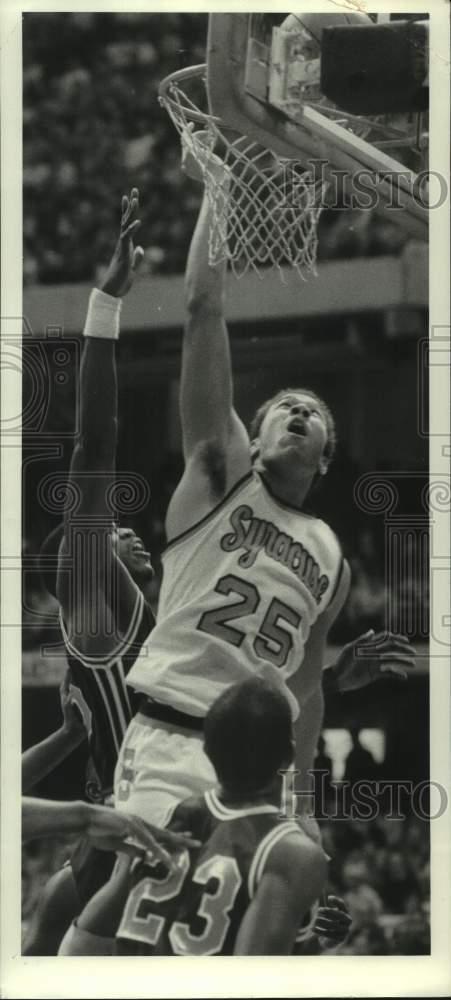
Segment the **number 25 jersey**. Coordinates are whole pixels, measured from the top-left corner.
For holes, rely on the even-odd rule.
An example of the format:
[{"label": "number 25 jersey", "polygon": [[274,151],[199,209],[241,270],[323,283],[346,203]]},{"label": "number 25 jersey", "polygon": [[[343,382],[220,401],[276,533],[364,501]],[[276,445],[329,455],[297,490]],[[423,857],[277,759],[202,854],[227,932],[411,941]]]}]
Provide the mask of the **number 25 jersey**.
[{"label": "number 25 jersey", "polygon": [[[241,479],[219,505],[196,524],[171,542],[163,555],[163,577],[157,620],[149,645],[147,658],[137,660],[128,677],[128,683],[152,698],[195,716],[204,716],[213,702],[226,686],[256,674],[267,677],[280,685],[301,666],[304,647],[311,628],[330,602],[338,587],[343,561],[340,546],[334,533],[323,521],[284,505],[271,495],[259,474],[253,470]],[[295,699],[290,694],[294,715],[298,711]]]}]

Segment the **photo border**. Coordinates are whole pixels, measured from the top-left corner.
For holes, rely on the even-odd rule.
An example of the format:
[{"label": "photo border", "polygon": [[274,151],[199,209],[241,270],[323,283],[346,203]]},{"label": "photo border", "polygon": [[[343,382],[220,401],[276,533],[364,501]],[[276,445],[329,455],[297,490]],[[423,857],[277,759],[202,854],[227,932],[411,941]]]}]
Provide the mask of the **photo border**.
[{"label": "photo border", "polygon": [[[451,934],[450,894],[450,809],[431,824],[432,956],[240,958],[186,959],[182,965],[167,959],[153,959],[151,976],[147,971],[146,959],[102,959],[38,958],[20,957],[20,819],[21,643],[20,628],[7,625],[18,620],[21,597],[20,437],[3,442],[1,457],[2,489],[1,530],[2,552],[2,627],[0,636],[2,671],[2,768],[1,855],[2,876],[0,989],[4,997],[240,997],[447,996],[451,989],[451,965],[448,951]],[[448,204],[430,214],[430,330],[447,330],[439,377],[430,366],[430,470],[446,477],[450,467],[449,400],[449,149],[449,7],[445,0],[374,2],[370,4],[332,0],[335,11],[364,10],[382,12],[425,12],[431,16],[431,124],[430,165],[448,178]],[[21,13],[99,11],[93,3],[20,3],[4,0],[0,16],[2,43],[1,95],[2,107],[2,338],[6,322],[21,328],[22,304],[22,156]],[[431,565],[432,617],[430,689],[431,739],[431,778],[450,790],[449,734],[450,730],[449,609],[449,510],[434,512]],[[230,11],[237,9],[233,2],[210,3],[107,3],[101,12],[133,12],[146,13]],[[21,392],[16,378],[10,377],[2,365],[1,415],[8,414]],[[330,2],[307,3],[294,0],[289,10],[330,12]],[[241,4],[239,11],[277,10],[280,5],[262,2]],[[441,573],[440,598],[434,599],[434,574]]]}]

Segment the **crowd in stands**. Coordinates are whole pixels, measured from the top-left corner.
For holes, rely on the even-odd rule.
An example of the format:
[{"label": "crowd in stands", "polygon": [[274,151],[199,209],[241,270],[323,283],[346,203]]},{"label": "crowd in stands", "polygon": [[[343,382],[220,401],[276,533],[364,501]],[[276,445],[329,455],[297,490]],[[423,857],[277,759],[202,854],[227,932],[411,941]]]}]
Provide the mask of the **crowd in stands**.
[{"label": "crowd in stands", "polygon": [[[415,814],[408,796],[400,794],[398,800],[383,792],[384,762],[378,764],[372,752],[361,744],[359,728],[350,727],[351,747],[344,761],[343,778],[339,781],[332,781],[333,765],[324,737],[320,736],[315,762],[315,811],[320,823],[324,847],[331,859],[329,870],[329,891],[345,900],[352,919],[351,930],[340,954],[427,954],[430,950],[430,851],[429,824],[425,815]],[[372,809],[378,813],[370,819],[356,818],[357,788],[359,782],[366,782],[366,793],[372,787],[374,794]]]},{"label": "crowd in stands", "polygon": [[340,953],[347,954],[427,954],[430,949],[430,873],[428,823],[414,816],[403,820],[389,819],[382,816],[370,822],[359,820],[331,820],[323,825],[324,845],[331,857],[330,876],[332,891],[344,898],[349,908],[353,922],[350,934]]}]

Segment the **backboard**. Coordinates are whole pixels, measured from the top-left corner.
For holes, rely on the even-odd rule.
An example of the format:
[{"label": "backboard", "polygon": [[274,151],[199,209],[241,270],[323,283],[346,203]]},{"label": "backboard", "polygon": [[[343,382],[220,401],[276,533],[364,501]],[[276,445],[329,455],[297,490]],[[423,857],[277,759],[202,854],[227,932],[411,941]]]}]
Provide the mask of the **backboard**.
[{"label": "backboard", "polygon": [[[426,114],[414,106],[407,84],[408,72],[417,73],[421,105],[424,109],[427,96],[427,28],[412,28],[410,21],[396,23],[397,40],[386,26],[378,26],[365,14],[278,15],[276,14],[210,14],[207,50],[207,85],[210,113],[231,129],[246,135],[272,150],[280,157],[304,162],[325,161],[334,170],[343,172],[348,186],[352,187],[359,172],[370,173],[376,189],[379,207],[403,207],[396,215],[397,221],[416,239],[427,239],[427,213],[425,176],[428,138],[425,129]],[[393,67],[406,83],[403,110],[397,111],[389,104],[389,113],[375,113],[374,86],[372,114],[355,114],[332,102],[321,89],[332,74],[324,73],[324,53],[329,53],[328,69],[338,49],[334,31],[350,41],[349,51],[359,52],[350,37],[358,29],[371,44],[367,45],[366,68],[372,56],[374,82],[374,45],[391,45],[395,53],[404,54]],[[415,60],[410,59],[406,32],[416,32]],[[338,84],[343,83],[342,91],[346,92],[346,79],[338,71]],[[388,67],[380,70],[381,92]],[[376,27],[382,28],[373,43]]]}]

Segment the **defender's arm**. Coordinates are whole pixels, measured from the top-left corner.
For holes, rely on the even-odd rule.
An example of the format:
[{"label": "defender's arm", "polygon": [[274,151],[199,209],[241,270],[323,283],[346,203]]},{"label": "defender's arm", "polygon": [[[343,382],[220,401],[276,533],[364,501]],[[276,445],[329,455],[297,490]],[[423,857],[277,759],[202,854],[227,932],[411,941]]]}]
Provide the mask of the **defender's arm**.
[{"label": "defender's arm", "polygon": [[70,674],[68,669],[60,687],[60,699],[63,717],[63,722],[60,728],[51,734],[44,740],[24,752],[21,759],[22,773],[22,793],[27,792],[53,770],[77,747],[87,738],[87,731],[84,725],[80,714],[71,699],[70,688]]},{"label": "defender's arm", "polygon": [[283,955],[292,953],[298,929],[302,919],[320,895],[326,876],[327,864],[323,851],[312,842],[305,841],[300,845],[297,837],[285,836],[271,851],[265,870],[254,897],[245,914],[241,924],[234,950],[234,955]]},{"label": "defender's arm", "polygon": [[86,739],[87,734],[83,726],[80,731],[70,730],[63,724],[59,729],[52,733],[45,739],[38,744],[30,748],[22,754],[21,764],[22,768],[22,791],[26,793],[58,766],[68,755]]},{"label": "defender's arm", "polygon": [[[119,851],[132,856],[142,856],[143,850],[149,851],[165,865],[172,867],[172,857],[159,841],[173,845],[165,830],[143,821],[140,817],[118,811],[107,806],[95,805],[82,801],[60,802],[24,796],[22,800],[22,842],[44,837],[59,836],[78,833],[86,836],[94,847],[109,851]],[[179,840],[183,846],[189,838],[179,836]]]},{"label": "defender's arm", "polygon": [[[300,773],[296,778],[296,788],[307,791],[311,788],[311,778],[308,773],[312,767],[317,744],[322,725],[324,702],[322,687],[322,673],[326,651],[328,633],[341,610],[348,595],[351,575],[349,565],[345,559],[338,589],[330,605],[321,615],[311,630],[305,649],[303,661],[299,669],[286,683],[299,702],[299,715],[294,724],[294,730],[296,742],[295,767]],[[304,804],[308,810],[310,804],[306,798]],[[306,689],[310,692],[306,698],[304,693]]]},{"label": "defender's arm", "polygon": [[120,588],[122,606],[130,606],[131,615],[136,601],[137,589],[130,576],[115,555],[111,545],[112,515],[108,500],[109,492],[114,483],[117,436],[117,382],[114,341],[118,338],[121,298],[131,286],[135,269],[144,252],[139,248],[133,249],[132,237],[140,221],[130,219],[138,204],[138,191],[133,189],[130,200],[123,197],[120,236],[102,289],[92,292],[84,334],[84,345],[80,369],[78,409],[79,435],[72,457],[69,475],[68,502],[64,518],[64,538],[60,553],[57,581],[57,593],[70,638],[78,649],[88,655],[108,655],[108,644],[113,649],[119,642],[111,612],[111,592],[113,587]]}]

